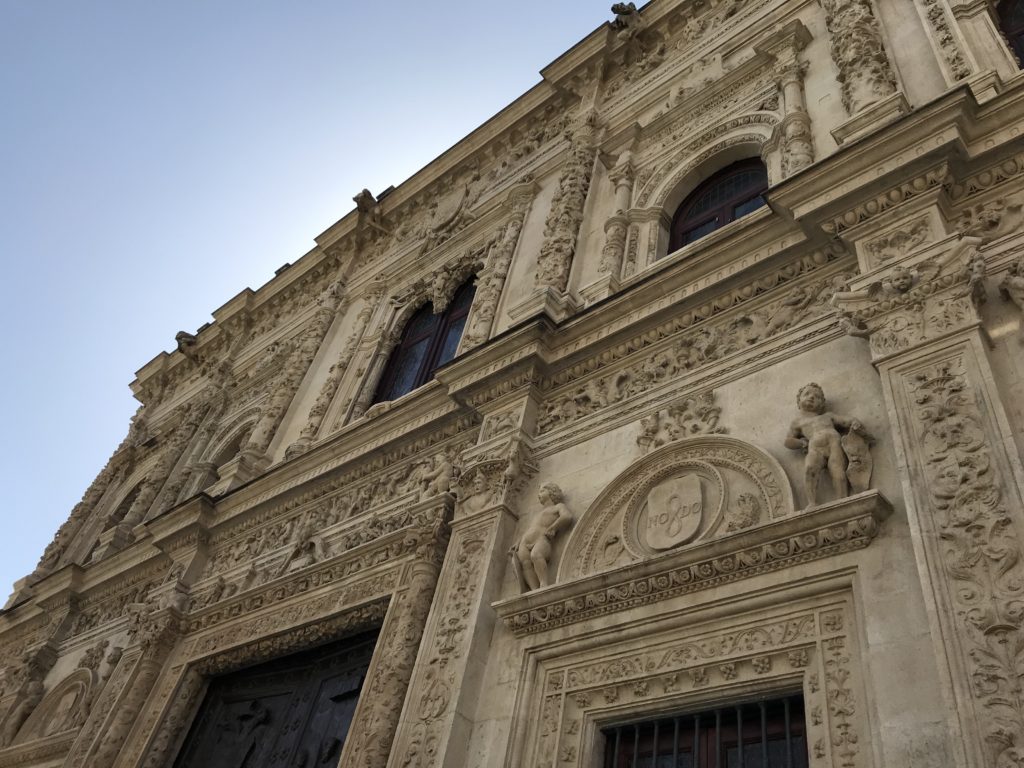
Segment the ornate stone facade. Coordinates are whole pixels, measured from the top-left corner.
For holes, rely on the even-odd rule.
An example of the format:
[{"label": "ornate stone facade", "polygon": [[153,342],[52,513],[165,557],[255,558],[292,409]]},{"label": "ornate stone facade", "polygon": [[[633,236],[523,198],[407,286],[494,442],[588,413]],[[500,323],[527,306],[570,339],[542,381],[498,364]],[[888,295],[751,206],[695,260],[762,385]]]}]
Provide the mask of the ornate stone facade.
[{"label": "ornate stone facade", "polygon": [[[143,367],[132,388],[142,404],[124,439],[0,615],[0,766],[162,767],[172,765],[213,678],[369,632],[378,637],[343,748],[329,759],[342,766],[588,768],[605,763],[603,727],[784,694],[803,697],[809,766],[1007,768],[1024,763],[1024,467],[1024,233],[1024,83],[998,31],[996,2],[909,0],[904,8],[878,0],[671,0],[615,5],[607,23],[542,71],[543,82],[436,162],[379,200],[364,189],[353,210],[316,239],[316,249],[264,286],[228,302],[210,323]],[[429,383],[391,402],[373,402],[379,380],[410,319],[427,301],[441,314],[467,280],[476,290],[452,358]],[[680,203],[717,171],[750,159],[763,161],[769,184],[763,206],[669,254],[669,230]]]}]

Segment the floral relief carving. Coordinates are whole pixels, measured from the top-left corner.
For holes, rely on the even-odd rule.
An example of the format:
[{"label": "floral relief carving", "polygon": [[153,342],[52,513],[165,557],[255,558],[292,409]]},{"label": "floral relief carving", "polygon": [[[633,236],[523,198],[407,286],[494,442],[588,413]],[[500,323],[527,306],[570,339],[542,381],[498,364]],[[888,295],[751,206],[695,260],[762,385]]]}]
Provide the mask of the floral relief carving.
[{"label": "floral relief carving", "polygon": [[478,527],[459,532],[457,540],[450,545],[454,553],[438,587],[444,596],[443,606],[425,643],[420,664],[424,677],[416,687],[419,698],[410,714],[411,722],[406,743],[400,748],[407,765],[431,765],[448,716],[454,705],[453,697],[462,678],[470,631],[475,623],[475,607],[483,588],[480,576],[488,559],[487,540],[490,536]]},{"label": "floral relief carving", "polygon": [[972,70],[966,59],[954,32],[942,0],[919,0],[925,17],[932,29],[935,41],[939,47],[953,80],[963,80],[971,75]]},{"label": "floral relief carving", "polygon": [[948,580],[948,594],[956,617],[972,693],[984,721],[984,737],[990,749],[990,766],[1010,765],[1024,745],[1024,702],[1018,693],[1024,673],[1024,575],[1019,526],[1008,510],[1003,481],[989,443],[975,389],[964,370],[962,359],[956,358],[910,375],[905,381],[917,421],[913,435],[923,468],[930,505],[934,513],[939,545],[939,560]]},{"label": "floral relief carving", "polygon": [[[578,723],[608,716],[611,707],[624,712],[633,707],[679,708],[681,694],[705,690],[723,696],[726,689],[787,674],[785,660],[797,654],[806,660],[803,667],[808,712],[820,713],[810,732],[828,734],[834,753],[843,757],[834,764],[852,768],[863,765],[859,748],[861,725],[856,703],[857,670],[846,637],[823,638],[818,631],[814,611],[802,609],[786,618],[768,617],[713,631],[678,626],[646,636],[643,650],[627,649],[611,635],[601,644],[601,651],[581,654],[588,658],[568,663],[559,661],[560,655],[540,662],[538,675],[565,675],[564,687],[546,696],[542,707],[522,713],[536,725],[535,750],[527,764],[533,766],[551,765],[553,755],[573,763],[588,750]],[[810,685],[820,669],[826,672],[826,687]],[[820,757],[826,757],[823,738]]]},{"label": "floral relief carving", "polygon": [[565,292],[588,193],[596,155],[596,143],[599,127],[596,113],[590,112],[580,118],[569,136],[570,142],[569,156],[561,173],[558,184],[544,228],[544,241],[537,259],[536,282],[538,287],[550,287],[558,293]]},{"label": "floral relief carving", "polygon": [[882,40],[881,29],[870,0],[819,0],[825,12],[826,25],[830,35],[830,52],[838,70],[838,79],[841,85],[843,104],[849,114],[854,115],[876,102],[896,92],[896,78]]},{"label": "floral relief carving", "polygon": [[[787,295],[737,317],[701,325],[697,330],[677,336],[671,344],[634,362],[630,366],[595,377],[546,399],[538,420],[538,432],[542,434],[614,405],[634,398],[680,376],[773,337],[800,323],[829,311],[828,300],[838,284],[842,284],[844,278],[834,277],[797,287]],[[727,306],[744,295],[739,288],[734,299],[731,295],[715,302],[715,306]],[[603,357],[605,364],[598,369],[607,370],[607,358]],[[707,412],[710,420],[715,415],[712,410]],[[583,368],[578,365],[570,374]],[[561,383],[556,375],[555,383]]]},{"label": "floral relief carving", "polygon": [[364,302],[357,315],[355,325],[343,345],[341,355],[332,365],[316,399],[307,415],[307,419],[299,438],[286,449],[286,458],[291,459],[305,452],[315,438],[336,395],[342,379],[350,366],[370,318],[376,310],[384,294],[383,284],[376,284],[368,293]]},{"label": "floral relief carving", "polygon": [[874,355],[883,356],[904,350],[926,339],[947,333],[951,329],[964,326],[977,318],[977,306],[986,300],[985,285],[986,263],[977,249],[978,238],[964,238],[947,254],[916,265],[913,270],[900,266],[894,268],[887,277],[856,291],[838,291],[831,300],[840,309],[840,323],[849,335],[868,338]]},{"label": "floral relief carving", "polygon": [[986,243],[1018,230],[1024,221],[1024,204],[998,199],[987,203],[980,203],[966,208],[956,219],[957,228],[967,235],[980,238],[982,242]]},{"label": "floral relief carving", "polygon": [[876,266],[885,264],[908,254],[926,244],[932,237],[931,225],[929,219],[925,217],[882,237],[869,241],[865,245],[865,250],[871,258],[871,263]]},{"label": "floral relief carving", "polygon": [[643,418],[640,423],[641,432],[636,441],[643,454],[677,440],[702,434],[723,434],[728,431],[719,424],[722,409],[715,404],[715,391],[708,391],[696,396],[683,399],[662,410]]}]

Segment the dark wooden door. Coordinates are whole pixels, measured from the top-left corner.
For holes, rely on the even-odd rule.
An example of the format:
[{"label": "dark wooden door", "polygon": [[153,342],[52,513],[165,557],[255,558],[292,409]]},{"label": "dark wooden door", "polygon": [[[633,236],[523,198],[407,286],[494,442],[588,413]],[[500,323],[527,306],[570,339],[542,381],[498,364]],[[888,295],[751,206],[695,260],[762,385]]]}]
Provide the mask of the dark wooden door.
[{"label": "dark wooden door", "polygon": [[375,643],[375,636],[364,636],[281,659],[214,679],[175,764],[176,768],[319,768],[323,766],[337,766]]}]

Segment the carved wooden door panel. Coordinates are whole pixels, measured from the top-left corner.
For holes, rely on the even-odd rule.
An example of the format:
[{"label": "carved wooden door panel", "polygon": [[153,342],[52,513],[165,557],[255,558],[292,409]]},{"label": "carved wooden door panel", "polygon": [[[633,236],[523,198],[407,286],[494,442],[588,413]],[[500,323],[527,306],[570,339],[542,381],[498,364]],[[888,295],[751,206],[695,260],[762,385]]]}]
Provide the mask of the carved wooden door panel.
[{"label": "carved wooden door panel", "polygon": [[176,768],[318,768],[337,765],[352,718],[362,682],[377,638],[364,635],[357,638],[281,659],[214,679],[175,764]]}]

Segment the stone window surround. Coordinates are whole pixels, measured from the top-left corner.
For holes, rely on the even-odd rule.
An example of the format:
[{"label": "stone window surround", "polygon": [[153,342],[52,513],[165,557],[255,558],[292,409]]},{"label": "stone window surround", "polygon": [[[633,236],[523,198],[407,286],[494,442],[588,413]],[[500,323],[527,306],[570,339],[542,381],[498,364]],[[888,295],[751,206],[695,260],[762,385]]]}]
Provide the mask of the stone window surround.
[{"label": "stone window surround", "polygon": [[[724,608],[679,606],[651,621],[637,622],[636,615],[587,633],[563,633],[557,638],[537,637],[525,651],[507,764],[538,768],[598,765],[602,752],[601,728],[626,720],[705,708],[759,696],[804,693],[810,766],[871,765],[870,747],[857,734],[866,734],[866,697],[859,670],[861,665],[854,591],[854,573],[847,571],[777,588],[770,597],[765,592],[748,594]],[[708,657],[697,664],[680,649],[696,646],[703,639]],[[641,650],[634,645],[641,636],[645,641]],[[651,664],[627,665],[642,658]],[[736,644],[723,651],[727,640]]]}]

